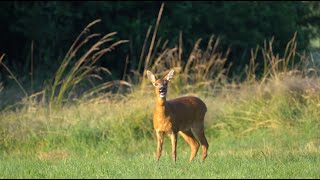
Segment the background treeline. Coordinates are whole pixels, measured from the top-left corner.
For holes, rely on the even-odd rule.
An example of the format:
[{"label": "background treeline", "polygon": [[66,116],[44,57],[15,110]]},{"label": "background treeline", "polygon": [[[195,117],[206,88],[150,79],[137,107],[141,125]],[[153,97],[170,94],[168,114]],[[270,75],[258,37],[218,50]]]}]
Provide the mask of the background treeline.
[{"label": "background treeline", "polygon": [[[107,55],[100,65],[109,67],[113,74],[113,78],[121,78],[124,72],[125,58],[129,57],[129,66],[125,71],[136,70],[138,65],[144,41],[150,24],[154,28],[159,9],[162,2],[142,1],[53,1],[36,1],[30,2],[14,1],[0,2],[0,51],[6,54],[6,65],[23,81],[28,81],[32,61],[33,74],[41,84],[43,80],[51,78],[74,40],[86,25],[96,19],[101,19],[102,23],[95,26],[94,31],[104,34],[117,31],[117,39],[126,39],[130,42],[116,48],[114,52]],[[191,1],[179,2],[170,1],[166,3],[162,16],[157,36],[162,38],[162,42],[168,41],[168,47],[178,44],[180,31],[183,39],[184,52],[190,52],[196,40],[201,37],[203,41],[200,45],[205,47],[210,36],[220,37],[221,48],[225,51],[230,47],[231,51],[227,63],[233,62],[231,75],[239,73],[250,58],[250,49],[259,45],[263,46],[263,40],[270,40],[273,36],[276,40],[273,45],[274,50],[283,49],[295,32],[297,32],[298,50],[308,50],[310,40],[319,34],[319,3],[298,1],[264,2],[257,1],[245,2],[225,2],[221,1],[201,2]],[[4,82],[8,81],[7,74],[2,67],[0,81]]]}]

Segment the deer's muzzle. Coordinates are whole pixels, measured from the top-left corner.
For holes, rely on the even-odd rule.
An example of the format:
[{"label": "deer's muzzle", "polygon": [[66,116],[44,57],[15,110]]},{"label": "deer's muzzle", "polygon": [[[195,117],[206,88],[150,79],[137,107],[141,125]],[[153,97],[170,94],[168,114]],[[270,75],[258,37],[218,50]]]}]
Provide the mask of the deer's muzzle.
[{"label": "deer's muzzle", "polygon": [[165,97],[167,89],[166,91],[166,87],[162,87],[160,88],[159,89],[160,97]]}]

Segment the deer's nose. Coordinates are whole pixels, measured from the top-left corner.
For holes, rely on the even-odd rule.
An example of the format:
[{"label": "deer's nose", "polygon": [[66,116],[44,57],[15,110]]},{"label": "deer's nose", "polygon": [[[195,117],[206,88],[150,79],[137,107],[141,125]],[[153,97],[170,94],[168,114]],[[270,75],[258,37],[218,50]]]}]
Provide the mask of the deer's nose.
[{"label": "deer's nose", "polygon": [[159,90],[159,92],[165,92],[166,90],[166,88],[164,87],[160,87]]}]

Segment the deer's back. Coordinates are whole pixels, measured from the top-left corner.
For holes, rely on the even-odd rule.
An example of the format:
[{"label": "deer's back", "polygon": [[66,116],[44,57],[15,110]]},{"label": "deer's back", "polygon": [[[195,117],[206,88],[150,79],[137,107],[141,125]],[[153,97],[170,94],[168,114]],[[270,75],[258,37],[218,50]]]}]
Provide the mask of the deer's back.
[{"label": "deer's back", "polygon": [[207,110],[207,108],[204,102],[200,99],[196,97],[192,96],[183,96],[185,97],[181,97],[173,99],[167,101],[168,105],[168,107],[173,113],[172,117],[173,123],[177,125],[180,129],[187,129],[191,126],[195,125],[196,124],[203,123],[204,117]]},{"label": "deer's back", "polygon": [[202,100],[197,97],[193,96],[185,96],[183,97],[175,98],[167,101],[170,106],[174,108],[175,108],[176,111],[183,110],[191,110],[198,111],[201,113],[205,113],[207,110],[207,108],[205,104]]}]

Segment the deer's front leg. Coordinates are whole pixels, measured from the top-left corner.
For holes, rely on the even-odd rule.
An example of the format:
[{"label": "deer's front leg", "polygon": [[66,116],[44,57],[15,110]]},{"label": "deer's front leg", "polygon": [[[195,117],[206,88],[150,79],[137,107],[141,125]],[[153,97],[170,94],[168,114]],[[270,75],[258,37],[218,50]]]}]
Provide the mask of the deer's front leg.
[{"label": "deer's front leg", "polygon": [[177,139],[177,134],[178,133],[174,132],[170,134],[170,137],[172,145],[172,158],[175,163],[176,161],[176,153]]},{"label": "deer's front leg", "polygon": [[165,133],[157,131],[156,130],[157,142],[157,160],[158,162],[161,156],[163,141],[163,134]]}]

